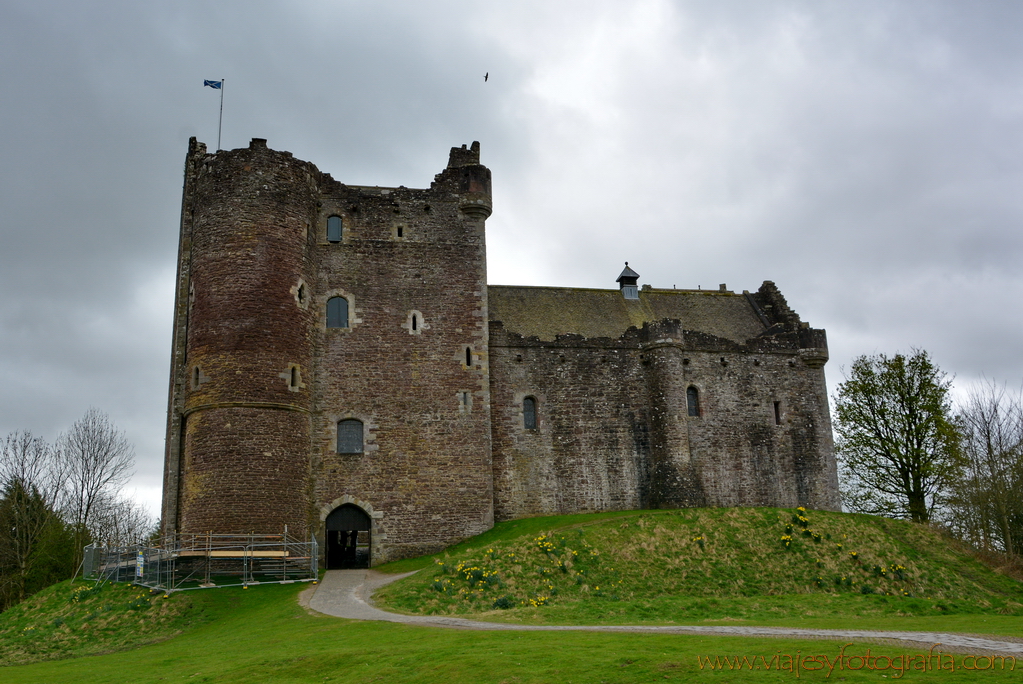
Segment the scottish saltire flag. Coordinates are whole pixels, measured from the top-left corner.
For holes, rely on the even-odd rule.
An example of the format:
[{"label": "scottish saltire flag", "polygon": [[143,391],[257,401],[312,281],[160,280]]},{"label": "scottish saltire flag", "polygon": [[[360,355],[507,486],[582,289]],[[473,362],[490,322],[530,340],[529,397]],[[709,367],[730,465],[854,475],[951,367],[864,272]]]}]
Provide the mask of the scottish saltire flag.
[{"label": "scottish saltire flag", "polygon": [[204,87],[208,86],[214,89],[222,89],[222,81],[204,80]]}]

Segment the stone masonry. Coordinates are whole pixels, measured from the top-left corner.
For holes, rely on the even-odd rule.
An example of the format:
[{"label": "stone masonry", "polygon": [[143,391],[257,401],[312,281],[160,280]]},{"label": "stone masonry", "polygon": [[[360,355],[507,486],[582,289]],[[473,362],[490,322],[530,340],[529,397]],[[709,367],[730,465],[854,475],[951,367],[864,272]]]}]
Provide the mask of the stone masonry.
[{"label": "stone masonry", "polygon": [[186,158],[171,369],[163,516],[164,532],[289,533],[325,539],[325,520],[339,507],[353,508],[370,520],[371,564],[433,551],[492,527],[493,521],[542,514],[658,507],[796,505],[835,510],[839,505],[823,366],[828,357],[825,333],[800,321],[772,282],[754,292],[640,289],[634,299],[621,290],[488,286],[484,221],[491,213],[491,173],[479,163],[479,144],[452,149],[448,165],[427,189],[349,186],[257,138],[245,149],[211,153],[193,138]]}]

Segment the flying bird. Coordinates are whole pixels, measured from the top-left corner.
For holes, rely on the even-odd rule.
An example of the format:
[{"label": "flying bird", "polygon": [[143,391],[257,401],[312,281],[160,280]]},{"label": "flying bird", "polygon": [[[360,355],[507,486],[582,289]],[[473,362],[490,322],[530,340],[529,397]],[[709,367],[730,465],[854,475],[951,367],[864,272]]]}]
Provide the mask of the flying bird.
[{"label": "flying bird", "polygon": [[484,81],[486,82],[488,81],[489,73],[490,72],[486,72],[484,77]]}]

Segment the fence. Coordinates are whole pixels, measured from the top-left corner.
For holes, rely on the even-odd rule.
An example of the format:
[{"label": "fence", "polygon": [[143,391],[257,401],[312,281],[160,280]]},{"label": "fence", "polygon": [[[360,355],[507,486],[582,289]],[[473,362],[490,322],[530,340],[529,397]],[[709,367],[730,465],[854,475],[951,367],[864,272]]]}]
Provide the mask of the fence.
[{"label": "fence", "polygon": [[83,572],[87,579],[128,582],[168,592],[191,589],[317,580],[318,546],[315,539],[302,542],[285,535],[254,535],[182,534],[165,537],[153,546],[141,545],[114,548],[91,545],[86,547]]}]

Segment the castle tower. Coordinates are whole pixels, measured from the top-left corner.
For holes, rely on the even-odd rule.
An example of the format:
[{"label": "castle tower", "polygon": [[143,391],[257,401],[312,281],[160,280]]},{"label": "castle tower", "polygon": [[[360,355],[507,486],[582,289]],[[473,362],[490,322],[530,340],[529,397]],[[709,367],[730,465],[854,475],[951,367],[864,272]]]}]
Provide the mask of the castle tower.
[{"label": "castle tower", "polygon": [[193,139],[186,159],[169,406],[163,516],[164,531],[236,533],[312,532],[325,542],[329,567],[342,537],[373,563],[434,550],[487,529],[493,524],[485,222],[492,208],[490,171],[479,163],[479,143],[452,149],[447,167],[427,189],[346,186],[288,153],[268,149],[264,140],[254,139],[249,148],[211,153]]},{"label": "castle tower", "polygon": [[683,332],[677,322],[661,321],[644,327],[642,331],[645,338],[641,355],[648,393],[650,433],[650,460],[648,468],[647,505],[657,508],[689,507],[706,505],[698,475],[693,463],[689,439],[689,422],[699,414],[699,393],[689,378],[687,357]]},{"label": "castle tower", "polygon": [[316,326],[316,379],[313,422],[314,501],[331,547],[337,530],[331,513],[340,506],[356,506],[365,511],[373,562],[432,551],[490,528],[493,522],[485,220],[491,211],[491,172],[479,163],[479,145],[451,149],[449,164],[428,189],[358,187],[322,180],[315,249],[319,275],[315,283],[314,305],[327,313],[333,305],[341,314],[335,321],[321,317]]},{"label": "castle tower", "polygon": [[249,148],[211,154],[192,138],[186,162],[180,242],[163,519],[165,532],[277,533],[287,525],[300,536],[307,528],[308,452],[312,395],[307,380],[312,361],[311,329],[315,315],[302,284],[311,279],[307,246],[310,217],[315,211],[314,168],[283,153],[267,149],[265,141],[255,138]]}]

